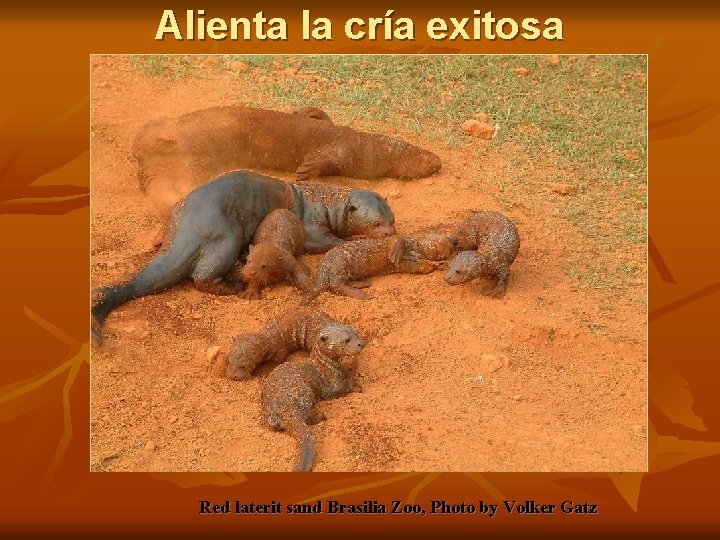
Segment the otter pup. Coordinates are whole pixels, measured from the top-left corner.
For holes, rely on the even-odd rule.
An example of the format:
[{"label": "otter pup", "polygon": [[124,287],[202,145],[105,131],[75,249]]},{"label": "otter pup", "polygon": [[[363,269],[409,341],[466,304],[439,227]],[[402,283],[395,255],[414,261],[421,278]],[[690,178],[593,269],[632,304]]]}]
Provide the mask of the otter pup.
[{"label": "otter pup", "polygon": [[305,229],[302,220],[288,209],[276,209],[266,216],[256,230],[249,251],[245,266],[240,269],[236,267],[235,276],[241,278],[247,285],[246,290],[240,294],[241,298],[251,300],[260,299],[260,292],[263,287],[288,279],[293,285],[306,291],[311,289],[310,273],[307,267],[294,257],[303,253],[305,238]]},{"label": "otter pup", "polygon": [[309,361],[281,364],[270,373],[264,382],[261,394],[261,401],[267,423],[275,430],[285,430],[298,439],[301,454],[295,471],[311,471],[314,455],[314,443],[307,425],[317,423],[325,419],[323,414],[312,409],[318,401],[326,400],[352,392],[361,392],[361,388],[351,377],[352,368],[341,364],[340,359],[345,356],[358,354],[365,345],[352,328],[336,323],[323,326],[313,347]]},{"label": "otter pup", "polygon": [[467,282],[478,277],[489,278],[495,282],[481,289],[483,295],[494,297],[502,297],[506,290],[510,267],[517,255],[519,248],[519,236],[516,226],[505,216],[497,212],[482,211],[475,214],[462,223],[458,229],[450,237],[450,241],[460,252],[449,261],[444,277],[448,284],[453,285]]},{"label": "otter pup", "polygon": [[269,321],[258,334],[245,333],[237,337],[227,358],[226,376],[230,379],[237,380],[245,380],[250,378],[254,370],[262,364],[269,361],[282,361],[291,353],[301,349],[310,350],[318,338],[322,328],[331,324],[340,324],[322,311],[310,306],[298,306]]},{"label": "otter pup", "polygon": [[336,294],[349,296],[359,299],[370,299],[371,295],[348,284],[353,281],[362,286],[369,285],[363,279],[373,276],[397,272],[422,274],[434,271],[439,265],[426,259],[426,254],[433,259],[444,253],[449,254],[450,248],[445,239],[438,236],[435,240],[431,238],[422,241],[397,237],[381,239],[362,239],[349,242],[331,249],[324,257],[318,269],[315,290],[309,297],[313,298],[325,291],[330,291]]}]

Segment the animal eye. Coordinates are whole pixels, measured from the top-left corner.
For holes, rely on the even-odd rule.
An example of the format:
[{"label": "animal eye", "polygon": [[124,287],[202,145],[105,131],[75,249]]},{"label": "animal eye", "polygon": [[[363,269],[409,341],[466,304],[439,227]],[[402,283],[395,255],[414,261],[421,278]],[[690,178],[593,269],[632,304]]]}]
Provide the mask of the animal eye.
[{"label": "animal eye", "polygon": [[267,266],[265,264],[261,264],[261,268],[265,269],[264,268]]},{"label": "animal eye", "polygon": [[375,221],[373,224],[374,227],[380,227],[381,224],[380,221]]},{"label": "animal eye", "polygon": [[459,269],[455,269],[455,273],[459,274],[460,272],[460,270]]},{"label": "animal eye", "polygon": [[345,339],[345,343],[348,344],[349,344],[351,340],[349,337]]}]

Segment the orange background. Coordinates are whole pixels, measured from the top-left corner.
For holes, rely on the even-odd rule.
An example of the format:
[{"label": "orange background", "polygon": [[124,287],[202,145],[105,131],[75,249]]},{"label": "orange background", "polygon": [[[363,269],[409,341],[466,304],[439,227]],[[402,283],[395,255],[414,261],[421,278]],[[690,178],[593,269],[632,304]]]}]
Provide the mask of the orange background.
[{"label": "orange background", "polygon": [[[288,42],[182,42],[153,40],[163,9],[185,10],[184,3],[146,2],[141,7],[105,5],[75,6],[39,2],[0,8],[0,37],[3,74],[0,92],[0,230],[4,250],[0,271],[3,302],[0,311],[4,359],[0,380],[0,531],[30,534],[50,532],[123,534],[132,531],[177,533],[233,531],[240,534],[308,528],[350,535],[399,529],[429,534],[449,531],[601,534],[616,530],[632,533],[706,532],[718,529],[717,494],[720,466],[720,412],[717,407],[719,282],[717,157],[720,128],[720,47],[717,43],[718,8],[694,7],[691,1],[668,7],[611,2],[579,8],[572,4],[443,3],[431,8],[408,8],[400,2],[363,2],[355,9],[310,1],[292,6],[276,2],[205,2],[186,7],[205,9],[208,17],[253,16],[257,10],[288,20]],[[101,53],[248,53],[426,52],[489,53],[643,53],[649,54],[650,257],[649,266],[649,473],[437,474],[125,474],[89,473],[89,55]],[[532,499],[541,504],[567,501],[598,503],[601,515],[510,516],[501,511],[492,521],[482,516],[198,516],[198,499],[293,503],[323,497],[354,503],[371,498],[387,504],[393,499],[421,503],[444,498],[448,503]],[[564,24],[565,41],[432,41],[424,36],[424,22],[431,17],[472,17],[472,9],[492,9],[496,17],[560,17]],[[342,24],[349,16],[382,16],[389,7],[417,22],[415,42],[353,42],[343,37]],[[302,42],[299,23],[302,7],[334,20],[333,42]]]}]

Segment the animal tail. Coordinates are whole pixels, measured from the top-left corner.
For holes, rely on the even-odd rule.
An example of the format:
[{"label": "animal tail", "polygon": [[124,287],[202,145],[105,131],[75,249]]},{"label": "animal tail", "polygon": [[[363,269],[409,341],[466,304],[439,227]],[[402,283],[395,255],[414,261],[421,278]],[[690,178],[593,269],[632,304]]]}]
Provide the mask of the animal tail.
[{"label": "animal tail", "polygon": [[296,431],[299,441],[300,456],[295,471],[298,472],[308,472],[312,470],[315,448],[313,439],[307,425],[303,422],[299,422]]},{"label": "animal tail", "polygon": [[97,345],[102,344],[101,327],[110,312],[119,306],[132,299],[162,291],[179,282],[188,276],[192,266],[196,249],[195,245],[184,248],[179,248],[176,242],[167,250],[155,258],[132,279],[124,284],[98,289],[100,299],[91,307],[92,321],[92,338]]}]

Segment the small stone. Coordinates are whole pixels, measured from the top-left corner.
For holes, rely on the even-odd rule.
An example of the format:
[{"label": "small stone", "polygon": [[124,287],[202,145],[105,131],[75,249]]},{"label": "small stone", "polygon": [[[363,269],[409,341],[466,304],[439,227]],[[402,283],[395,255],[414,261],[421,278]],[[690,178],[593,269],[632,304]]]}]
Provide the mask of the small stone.
[{"label": "small stone", "polygon": [[220,351],[220,346],[214,345],[216,346],[212,346],[207,350],[206,355],[208,361],[213,361],[216,357],[217,356],[219,351]]},{"label": "small stone", "polygon": [[399,189],[395,188],[396,189],[392,189],[389,193],[388,196],[393,199],[397,199],[401,197],[401,193]]},{"label": "small stone", "polygon": [[509,365],[509,362],[505,356],[506,355],[482,354],[478,363],[478,367],[482,373],[486,376],[496,371],[505,366]]},{"label": "small stone", "polygon": [[145,449],[149,451],[153,451],[156,449],[156,445],[155,444],[152,440],[148,440],[145,445]]},{"label": "small stone", "polygon": [[219,63],[219,58],[216,56],[207,56],[207,57],[203,59],[204,64],[207,65],[215,65]]},{"label": "small stone", "polygon": [[567,184],[555,183],[549,183],[548,187],[552,192],[557,193],[563,195],[575,195],[579,192],[577,186]]},{"label": "small stone", "polygon": [[529,70],[527,68],[523,67],[516,67],[515,70],[516,75],[521,76],[523,77],[528,75],[529,74]]},{"label": "small stone", "polygon": [[553,54],[548,57],[548,63],[552,65],[556,65],[559,63],[560,59],[558,55],[557,54]]},{"label": "small stone", "polygon": [[640,160],[640,157],[636,151],[632,150],[627,150],[623,152],[624,157],[629,160],[632,161],[636,161]]},{"label": "small stone", "polygon": [[170,417],[169,420],[170,423],[175,423],[179,420],[178,416],[174,415]]},{"label": "small stone", "polygon": [[286,68],[279,73],[281,74],[289,77],[297,75],[299,71],[299,69],[295,68]]},{"label": "small stone", "polygon": [[516,401],[520,401],[522,400],[522,396],[519,394],[512,396],[512,399]]},{"label": "small stone", "polygon": [[203,318],[203,314],[199,312],[193,312],[192,314],[191,312],[191,317],[196,320],[199,320]]},{"label": "small stone", "polygon": [[495,132],[495,128],[488,124],[475,120],[466,120],[461,126],[462,131],[467,135],[469,135],[484,139],[492,139]]}]

